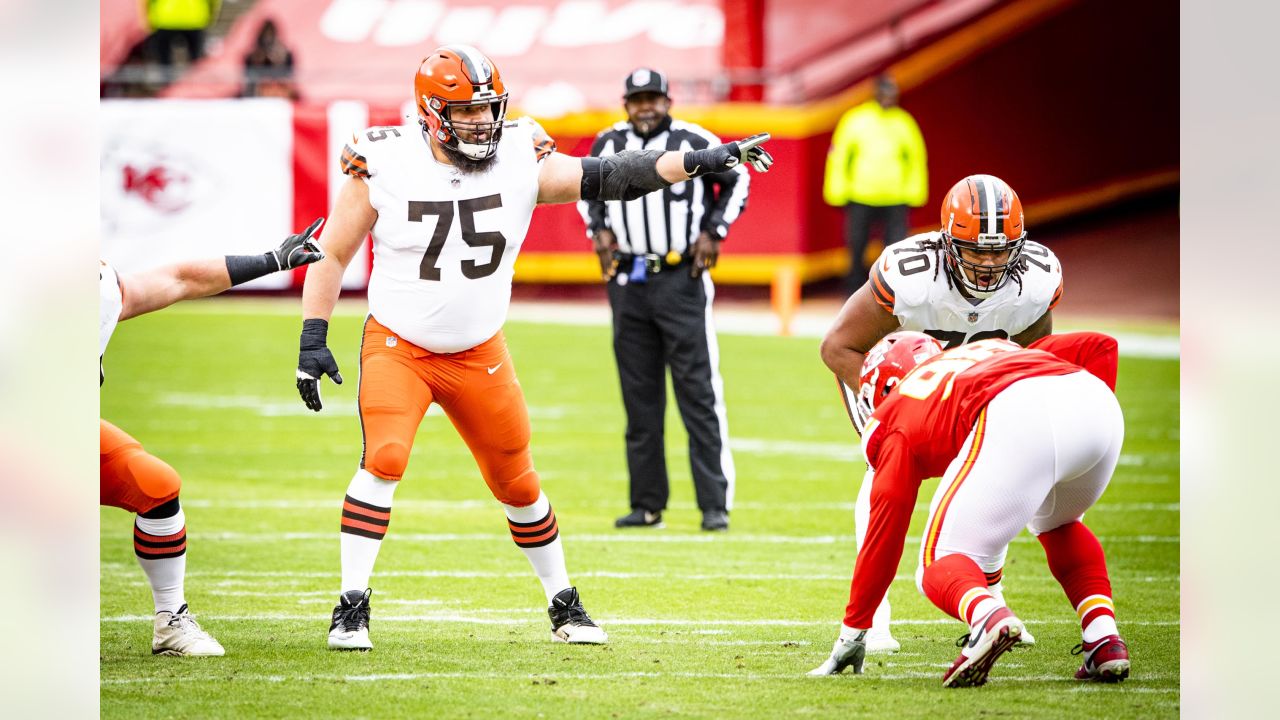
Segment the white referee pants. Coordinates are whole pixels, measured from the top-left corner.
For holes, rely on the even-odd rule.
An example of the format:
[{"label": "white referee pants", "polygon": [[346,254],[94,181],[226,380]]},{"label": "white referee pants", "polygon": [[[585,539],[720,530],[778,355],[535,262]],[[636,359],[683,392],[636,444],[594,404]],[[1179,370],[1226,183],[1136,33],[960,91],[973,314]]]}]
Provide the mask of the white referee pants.
[{"label": "white referee pants", "polygon": [[1124,435],[1123,417],[1115,396],[1103,382],[1085,371],[1068,375],[1039,377],[1018,381],[997,395],[981,414],[958,456],[951,464],[934,494],[920,552],[916,586],[921,587],[924,568],[940,557],[959,553],[970,558],[986,572],[993,572],[1003,564],[1005,549],[1024,526],[1037,535],[1081,518],[1105,491],[1118,460]]}]

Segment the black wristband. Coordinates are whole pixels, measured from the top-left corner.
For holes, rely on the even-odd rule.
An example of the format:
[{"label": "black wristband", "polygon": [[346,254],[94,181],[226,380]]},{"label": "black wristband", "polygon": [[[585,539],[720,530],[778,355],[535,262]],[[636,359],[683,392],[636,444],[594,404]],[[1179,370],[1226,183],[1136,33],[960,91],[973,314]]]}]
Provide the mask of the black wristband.
[{"label": "black wristband", "polygon": [[601,186],[601,160],[596,157],[585,157],[581,159],[583,171],[582,179],[580,185],[580,197],[584,200],[598,200]]},{"label": "black wristband", "polygon": [[300,350],[325,348],[327,344],[328,321],[319,318],[304,319],[300,342]]},{"label": "black wristband", "polygon": [[280,269],[280,265],[272,251],[261,255],[226,255],[226,265],[231,284],[233,286],[276,272]]},{"label": "black wristband", "polygon": [[683,158],[683,167],[686,173],[692,178],[699,177],[707,174],[724,170],[723,166],[727,158],[727,153],[723,145],[713,148],[687,151]]}]

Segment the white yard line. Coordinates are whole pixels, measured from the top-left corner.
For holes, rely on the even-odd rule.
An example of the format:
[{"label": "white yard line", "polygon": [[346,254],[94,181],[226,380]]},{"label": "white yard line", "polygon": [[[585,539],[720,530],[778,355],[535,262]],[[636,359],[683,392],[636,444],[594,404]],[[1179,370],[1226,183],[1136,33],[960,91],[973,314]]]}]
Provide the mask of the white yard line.
[{"label": "white yard line", "polygon": [[[183,506],[187,508],[313,510],[336,511],[341,509],[343,502],[340,497],[334,499],[299,500],[295,499],[224,500],[220,499],[183,499]],[[734,510],[781,512],[834,511],[853,512],[855,502],[749,502],[735,502]],[[426,510],[450,512],[460,510],[499,510],[500,506],[496,500],[415,500],[407,499],[394,501],[393,510]],[[1104,503],[1092,507],[1089,512],[1180,512],[1180,503]],[[618,502],[580,503],[569,501],[555,506],[560,511],[571,510],[576,511],[606,509],[617,509]],[[694,503],[671,503],[671,510],[694,510]],[[914,509],[920,511],[928,509],[928,503],[917,503]]]},{"label": "white yard line", "polygon": [[[804,536],[773,534],[730,534],[726,535],[670,533],[658,530],[610,534],[573,534],[571,542],[584,543],[646,545],[655,544],[698,544],[815,545],[853,544],[855,538],[851,535]],[[197,542],[241,542],[254,543],[323,541],[331,544],[339,534],[335,532],[299,532],[267,533],[229,532],[197,532],[187,534],[190,539]],[[484,533],[397,533],[392,536],[396,542],[407,543],[493,542],[510,542],[510,534]],[[1134,535],[1130,536],[1098,536],[1103,543],[1128,543],[1149,544],[1180,543],[1180,536],[1152,535]],[[1036,539],[1021,534],[1013,543],[1033,543]],[[920,537],[907,537],[906,545],[920,544]],[[115,537],[115,532],[104,532],[103,537]]]},{"label": "white yard line", "polygon": [[[775,619],[730,619],[646,618],[613,618],[602,616],[595,619],[603,626],[722,627],[835,627],[839,619],[814,621]],[[452,613],[413,615],[376,615],[377,621],[385,623],[441,623],[495,625],[524,625],[545,619],[545,610],[534,608],[526,611],[513,609],[504,611],[518,614],[500,617],[468,615]],[[200,613],[198,618],[222,622],[258,622],[269,621],[292,622],[313,622],[317,616],[312,614],[267,613],[252,615],[218,614]],[[150,623],[154,621],[154,615],[118,615],[100,617],[100,623]],[[930,619],[894,619],[893,625],[960,625],[959,621],[951,618]],[[1053,624],[1079,625],[1075,618],[1023,619],[1025,623],[1031,626]],[[1181,621],[1142,621],[1126,620],[1122,626],[1179,626]]]},{"label": "white yard line", "polygon": [[[700,573],[586,571],[573,573],[574,578],[616,579],[635,580],[652,579],[690,581],[779,581],[846,582],[851,578],[848,572],[811,574],[795,573]],[[188,578],[234,578],[211,583],[214,587],[229,587],[260,584],[267,581],[323,579],[332,580],[338,577],[337,571],[315,572],[279,571],[205,571],[195,570],[185,573]],[[524,580],[529,578],[529,572],[420,570],[375,572],[374,579],[402,578],[479,579]],[[218,596],[229,595],[271,597],[328,596],[334,594],[326,591],[277,592],[273,591],[218,591]],[[1123,583],[1180,583],[1180,575],[1121,575],[1111,574],[1112,581]],[[103,568],[103,571],[119,577],[136,577],[140,575],[138,568],[130,566]],[[915,582],[915,574],[899,574],[894,577],[895,582]],[[1046,586],[1056,587],[1052,578],[1043,577],[1036,579]],[[1017,584],[1026,585],[1032,580],[1020,579]],[[147,586],[144,580],[136,580],[136,586]],[[389,594],[384,591],[379,594],[384,597]]]},{"label": "white yard line", "polygon": [[[279,675],[222,674],[210,676],[168,675],[162,677],[132,677],[102,678],[101,685],[123,685],[143,683],[172,683],[176,682],[217,683],[261,682],[268,683],[299,682],[372,682],[458,679],[544,681],[658,679],[719,679],[739,681],[788,680],[798,682],[856,682],[937,679],[941,675],[936,671],[900,672],[879,674],[872,671],[856,679],[838,676],[812,678],[801,672],[775,673],[636,672],[592,673],[513,673],[473,672],[439,672],[379,674]],[[1027,675],[1002,673],[991,678],[992,686],[1019,682],[1078,683],[1070,675]],[[1179,676],[1168,674],[1141,674],[1132,679],[1144,681],[1170,681]],[[1180,688],[1144,688],[1148,691],[1178,693]],[[1121,692],[1132,692],[1138,688],[1125,687]]]}]

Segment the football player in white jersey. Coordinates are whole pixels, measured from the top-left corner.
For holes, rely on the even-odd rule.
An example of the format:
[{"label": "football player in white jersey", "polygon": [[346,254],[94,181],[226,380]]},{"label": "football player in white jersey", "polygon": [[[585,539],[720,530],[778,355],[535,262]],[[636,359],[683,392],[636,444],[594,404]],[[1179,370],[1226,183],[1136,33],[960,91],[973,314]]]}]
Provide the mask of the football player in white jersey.
[{"label": "football player in white jersey", "polygon": [[[1061,298],[1063,288],[1060,262],[1048,248],[1027,239],[1021,200],[1009,185],[995,176],[982,174],[967,176],[952,187],[941,204],[941,230],[915,235],[886,248],[871,271],[871,278],[847,300],[821,344],[822,359],[836,375],[850,419],[857,425],[855,392],[866,352],[888,334],[897,330],[921,331],[939,340],[946,349],[985,338],[1008,338],[1025,347],[1052,333],[1052,310]],[[896,652],[901,646],[890,634],[890,607],[887,595],[877,610],[867,641],[868,652]],[[871,505],[872,472],[868,469],[861,485],[855,508],[855,535],[859,549],[864,541]],[[1003,555],[998,564],[985,568],[994,593],[1002,594]],[[1025,632],[1022,643],[1034,644],[1034,637]]]},{"label": "football player in white jersey", "polygon": [[328,647],[340,650],[369,650],[369,579],[389,521],[394,490],[405,471],[417,429],[430,404],[439,404],[469,447],[492,494],[504,508],[512,538],[530,562],[546,596],[554,640],[571,643],[605,643],[607,634],[590,619],[568,578],[556,518],[533,467],[527,409],[501,329],[508,310],[514,264],[537,204],[631,199],[710,172],[723,172],[744,163],[765,172],[773,160],[761,146],[768,134],[690,152],[631,151],[604,158],[578,158],[556,153],[554,141],[532,120],[506,121],[507,94],[495,63],[472,46],[450,45],[434,50],[419,66],[414,82],[417,124],[367,129],[345,148],[341,162],[346,179],[323,235],[328,258],[309,270],[305,284],[297,387],[309,409],[321,410],[320,376],[343,382],[327,342],[328,321],[338,297],[343,271],[367,234],[372,233],[374,257],[360,357],[358,404],[364,443],[360,466],[348,486],[341,519],[341,594],[330,625]]},{"label": "football player in white jersey", "polygon": [[[197,656],[222,656],[225,649],[199,625],[189,613],[184,594],[187,535],[179,496],[181,478],[169,464],[145,451],[139,442],[108,421],[100,420],[100,503],[134,512],[134,550],[151,586],[155,610],[152,651],[156,655]],[[305,232],[288,237],[277,249],[263,254],[188,261],[121,276],[105,261],[100,266],[100,365],[118,322],[185,300],[217,294],[234,285],[282,270],[287,270],[318,261],[324,254],[311,237],[322,221],[318,218]],[[106,378],[100,368],[100,382]]]}]

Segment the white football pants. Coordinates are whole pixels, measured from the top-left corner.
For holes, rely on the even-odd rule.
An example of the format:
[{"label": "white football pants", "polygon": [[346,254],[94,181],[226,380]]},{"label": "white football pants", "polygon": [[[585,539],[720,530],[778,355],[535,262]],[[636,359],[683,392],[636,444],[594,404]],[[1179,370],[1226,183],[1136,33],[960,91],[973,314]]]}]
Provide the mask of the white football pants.
[{"label": "white football pants", "polygon": [[924,567],[949,554],[964,554],[989,573],[1003,565],[1005,550],[1024,526],[1037,535],[1079,519],[1097,501],[1107,487],[1119,457],[1124,433],[1123,415],[1115,396],[1103,382],[1085,371],[1066,375],[1028,378],[1010,385],[989,403],[935,491],[920,551],[916,585],[921,586]]}]

